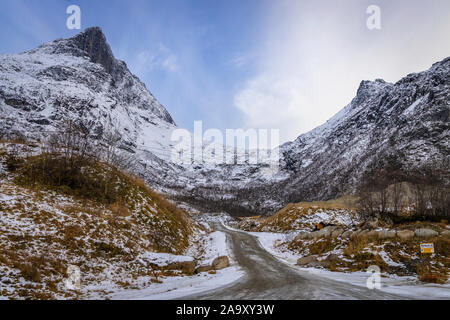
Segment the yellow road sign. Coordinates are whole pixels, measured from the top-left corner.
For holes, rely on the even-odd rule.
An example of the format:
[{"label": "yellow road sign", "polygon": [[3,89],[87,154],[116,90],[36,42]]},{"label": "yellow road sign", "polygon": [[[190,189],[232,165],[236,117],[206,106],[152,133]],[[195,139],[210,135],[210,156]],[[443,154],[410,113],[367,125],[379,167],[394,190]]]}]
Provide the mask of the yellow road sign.
[{"label": "yellow road sign", "polygon": [[434,244],[432,243],[422,243],[421,245],[420,243],[421,253],[434,253]]}]

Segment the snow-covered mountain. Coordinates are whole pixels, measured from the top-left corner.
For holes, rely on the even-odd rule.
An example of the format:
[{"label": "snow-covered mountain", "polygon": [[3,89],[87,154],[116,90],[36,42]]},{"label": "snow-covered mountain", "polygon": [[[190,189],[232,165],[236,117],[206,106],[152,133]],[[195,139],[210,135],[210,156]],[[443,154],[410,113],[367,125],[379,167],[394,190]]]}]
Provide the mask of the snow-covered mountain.
[{"label": "snow-covered mountain", "polygon": [[29,138],[42,140],[43,136],[53,131],[64,118],[90,122],[94,136],[100,137],[108,127],[116,127],[122,134],[121,149],[133,155],[137,163],[137,171],[154,188],[171,196],[175,199],[206,210],[221,210],[236,214],[272,212],[290,202],[331,198],[353,190],[365,168],[385,158],[393,159],[405,167],[449,157],[450,69],[450,57],[435,64],[428,71],[409,75],[395,84],[387,83],[382,80],[363,81],[353,101],[325,124],[280,147],[280,170],[276,172],[268,170],[267,165],[181,164],[170,161],[174,144],[170,136],[177,127],[167,110],[156,100],[141,81],[129,71],[124,62],[115,59],[103,33],[100,28],[90,28],[73,38],[56,40],[24,53],[0,56],[0,135],[9,136],[19,133]]},{"label": "snow-covered mountain", "polygon": [[397,167],[405,169],[429,163],[443,163],[450,158],[450,126],[449,122],[450,106],[450,57],[442,61],[434,64],[429,70],[409,75],[394,84],[379,80],[361,82],[356,96],[351,103],[323,125],[299,137],[293,142],[283,146],[285,169],[291,172],[290,177],[286,183],[285,190],[293,190],[285,194],[290,200],[305,199],[331,198],[343,193],[354,191],[363,171],[370,166],[378,166],[389,163]]},{"label": "snow-covered mountain", "polygon": [[15,55],[0,56],[0,94],[2,115],[1,120],[1,131],[8,134],[17,131],[29,137],[39,137],[43,131],[52,131],[57,123],[65,117],[93,122],[94,131],[100,135],[104,129],[105,125],[118,126],[122,134],[122,147],[131,151],[142,146],[150,148],[160,144],[165,131],[172,129],[175,125],[169,113],[152,95],[141,81],[130,72],[124,62],[115,59],[103,33],[100,28],[91,28],[71,39],[60,39],[43,45],[34,50]]}]

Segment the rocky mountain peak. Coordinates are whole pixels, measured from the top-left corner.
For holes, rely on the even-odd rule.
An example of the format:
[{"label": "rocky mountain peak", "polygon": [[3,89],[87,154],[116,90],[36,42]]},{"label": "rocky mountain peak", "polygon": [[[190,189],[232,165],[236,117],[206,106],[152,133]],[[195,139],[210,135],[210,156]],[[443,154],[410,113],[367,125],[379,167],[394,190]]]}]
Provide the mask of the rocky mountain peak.
[{"label": "rocky mountain peak", "polygon": [[116,80],[119,75],[121,68],[119,62],[115,58],[104,34],[100,27],[92,27],[85,30],[85,31],[68,40],[68,42],[72,43],[75,47],[85,52],[93,63],[97,63],[102,65],[108,73],[112,75]]},{"label": "rocky mountain peak", "polygon": [[365,80],[361,82],[359,87],[357,91],[357,94],[353,101],[354,105],[360,105],[368,100],[373,96],[376,95],[387,87],[391,86],[393,85],[387,82],[382,79],[376,79],[375,81],[371,81]]}]

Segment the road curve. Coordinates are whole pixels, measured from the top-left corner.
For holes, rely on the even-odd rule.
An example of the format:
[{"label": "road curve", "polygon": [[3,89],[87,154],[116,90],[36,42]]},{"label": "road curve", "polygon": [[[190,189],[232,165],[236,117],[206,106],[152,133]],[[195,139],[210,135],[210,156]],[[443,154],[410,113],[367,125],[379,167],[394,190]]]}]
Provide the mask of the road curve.
[{"label": "road curve", "polygon": [[298,270],[280,261],[262,248],[255,237],[247,233],[227,229],[221,224],[216,224],[216,229],[225,232],[236,261],[247,274],[237,282],[227,286],[198,294],[185,297],[182,299],[196,299],[239,300],[244,299],[248,300],[263,299],[285,300],[328,299],[405,299],[399,296],[348,284],[327,279]]}]

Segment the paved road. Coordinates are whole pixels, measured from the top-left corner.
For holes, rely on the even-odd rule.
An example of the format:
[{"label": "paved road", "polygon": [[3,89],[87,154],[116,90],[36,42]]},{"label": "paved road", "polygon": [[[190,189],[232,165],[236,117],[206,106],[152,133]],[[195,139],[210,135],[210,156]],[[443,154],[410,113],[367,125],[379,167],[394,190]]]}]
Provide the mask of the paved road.
[{"label": "paved road", "polygon": [[401,299],[402,297],[331,280],[303,272],[281,262],[261,247],[257,239],[248,233],[229,230],[220,224],[216,224],[217,229],[226,233],[227,237],[231,244],[235,259],[240,266],[246,271],[246,275],[237,282],[228,286],[186,297],[183,299],[208,299],[229,300],[252,299],[283,299],[287,300],[302,299]]}]

